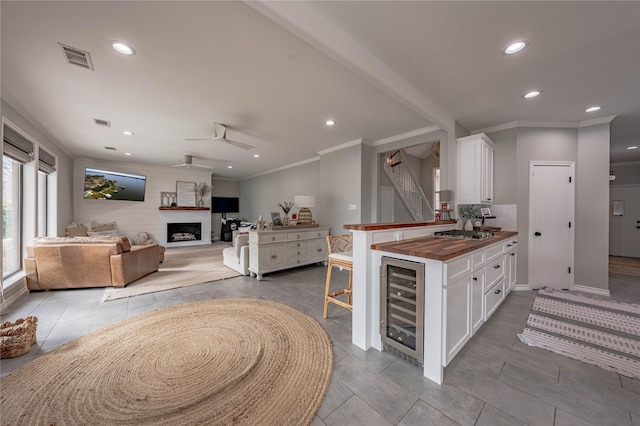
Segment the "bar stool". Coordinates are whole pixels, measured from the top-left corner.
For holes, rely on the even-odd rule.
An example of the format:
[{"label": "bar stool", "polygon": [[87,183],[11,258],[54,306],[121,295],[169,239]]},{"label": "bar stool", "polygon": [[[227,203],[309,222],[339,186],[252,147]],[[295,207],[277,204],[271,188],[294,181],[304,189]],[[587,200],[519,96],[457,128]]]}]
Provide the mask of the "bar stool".
[{"label": "bar stool", "polygon": [[[328,267],[327,271],[324,304],[324,318],[327,319],[328,315],[328,303],[334,303],[352,312],[352,286],[353,264],[353,243],[352,234],[341,234],[339,235],[331,235],[327,236],[328,252]],[[348,287],[336,292],[330,293],[330,283],[332,270],[334,266],[342,268],[349,269],[349,276]],[[339,299],[336,297],[347,294],[347,302]]]}]

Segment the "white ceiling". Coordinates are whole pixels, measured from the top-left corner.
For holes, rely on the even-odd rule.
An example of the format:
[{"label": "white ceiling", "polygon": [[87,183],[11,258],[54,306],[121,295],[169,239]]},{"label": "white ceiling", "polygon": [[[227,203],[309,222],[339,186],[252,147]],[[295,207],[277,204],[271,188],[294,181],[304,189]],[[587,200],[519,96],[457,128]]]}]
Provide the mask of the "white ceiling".
[{"label": "white ceiling", "polygon": [[[612,115],[611,162],[640,161],[640,150],[626,150],[627,146],[640,144],[640,2],[632,2],[306,2],[1,2],[1,69],[2,97],[76,158],[85,157],[169,166],[182,162],[184,154],[195,155],[194,163],[214,165],[217,176],[243,178],[317,156],[317,152],[361,138],[371,142],[435,125],[447,128],[456,120],[471,131],[520,120],[574,123]],[[57,42],[90,52],[96,71],[89,71],[66,63]],[[256,146],[248,152],[219,141],[184,141],[188,138],[212,138],[214,121],[228,125],[227,137]],[[531,42],[526,50],[508,58],[500,50],[513,40],[523,38]],[[138,51],[130,58],[111,50],[110,40],[127,41]],[[541,97],[525,101],[520,95],[532,88],[543,89]],[[92,118],[110,120],[112,128],[96,127]],[[591,115],[583,111],[594,103],[605,108]],[[323,124],[328,117],[338,121],[332,129]],[[136,134],[128,137],[120,133],[127,128]],[[117,148],[116,152],[104,150],[105,145]]]}]

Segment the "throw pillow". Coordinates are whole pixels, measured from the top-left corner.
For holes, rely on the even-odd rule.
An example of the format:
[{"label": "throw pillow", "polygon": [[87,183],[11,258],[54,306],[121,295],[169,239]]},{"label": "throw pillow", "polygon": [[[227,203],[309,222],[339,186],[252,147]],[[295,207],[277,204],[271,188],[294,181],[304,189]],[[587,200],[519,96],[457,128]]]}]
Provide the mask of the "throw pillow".
[{"label": "throw pillow", "polygon": [[100,231],[87,231],[88,236],[93,237],[118,237],[119,233],[117,229],[116,230]]},{"label": "throw pillow", "polygon": [[107,231],[111,231],[116,230],[117,232],[117,224],[116,221],[104,224],[93,225],[92,227],[92,231],[96,232]]},{"label": "throw pillow", "polygon": [[71,225],[66,226],[66,236],[69,237],[84,237],[88,236],[87,228],[81,225],[69,224]]}]

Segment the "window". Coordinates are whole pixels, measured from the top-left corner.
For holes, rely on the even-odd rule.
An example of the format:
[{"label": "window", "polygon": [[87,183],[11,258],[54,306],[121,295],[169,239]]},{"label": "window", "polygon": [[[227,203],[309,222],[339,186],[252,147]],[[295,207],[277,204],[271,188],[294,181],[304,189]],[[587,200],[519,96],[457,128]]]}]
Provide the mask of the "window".
[{"label": "window", "polygon": [[434,209],[438,210],[441,208],[440,203],[440,193],[439,195],[440,187],[440,168],[434,168],[433,171],[433,195],[434,193],[433,203]]},{"label": "window", "polygon": [[47,214],[48,198],[47,194],[48,188],[48,174],[38,170],[37,191],[37,224],[36,235],[39,237],[47,236]]},{"label": "window", "polygon": [[2,198],[3,220],[3,279],[13,274],[22,269],[21,258],[22,249],[21,232],[21,227],[22,205],[21,198],[22,190],[22,164],[4,154],[3,159],[3,189]]}]

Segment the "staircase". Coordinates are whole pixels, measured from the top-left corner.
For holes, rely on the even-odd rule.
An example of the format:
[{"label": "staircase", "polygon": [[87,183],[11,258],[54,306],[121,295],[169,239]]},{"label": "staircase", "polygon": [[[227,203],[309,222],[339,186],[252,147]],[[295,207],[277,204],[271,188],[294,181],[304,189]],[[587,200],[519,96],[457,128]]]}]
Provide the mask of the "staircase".
[{"label": "staircase", "polygon": [[384,161],[384,169],[415,221],[419,222],[434,221],[434,211],[426,197],[421,187],[406,164],[406,160],[403,151],[401,150],[395,155],[393,165]]}]

